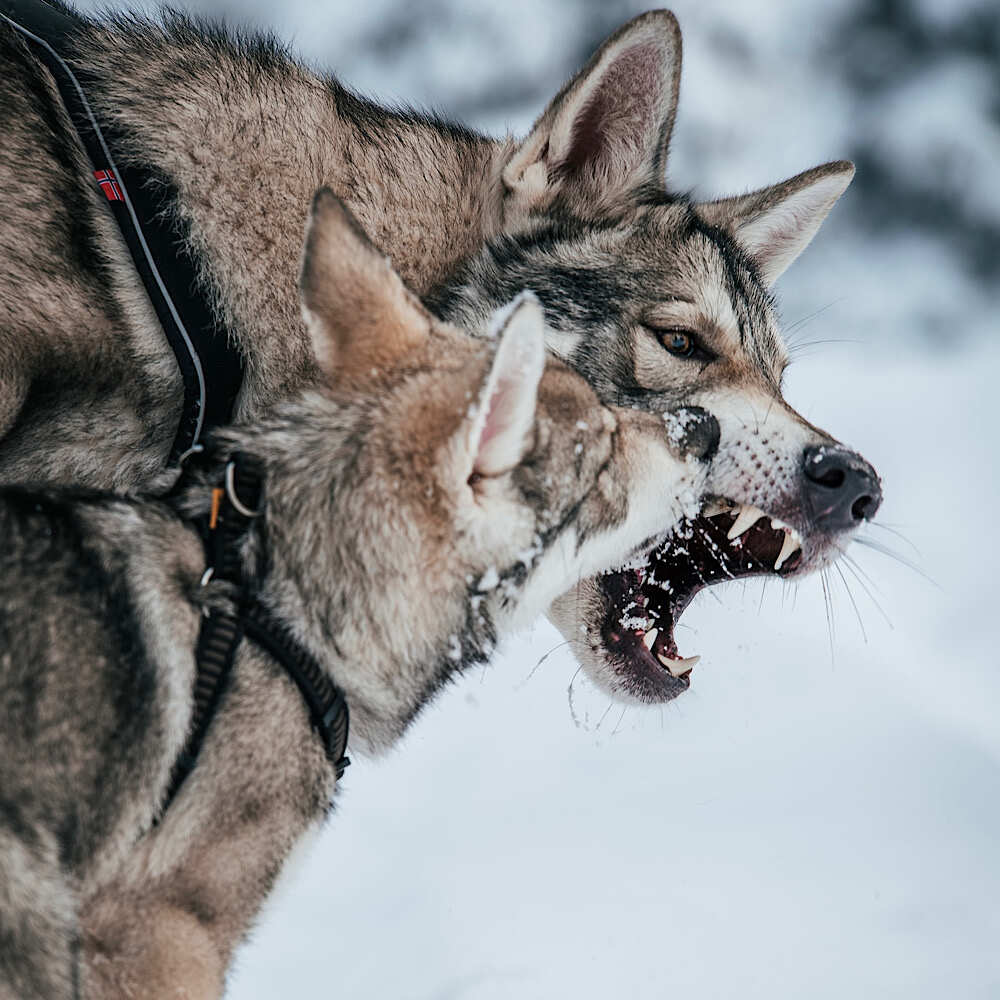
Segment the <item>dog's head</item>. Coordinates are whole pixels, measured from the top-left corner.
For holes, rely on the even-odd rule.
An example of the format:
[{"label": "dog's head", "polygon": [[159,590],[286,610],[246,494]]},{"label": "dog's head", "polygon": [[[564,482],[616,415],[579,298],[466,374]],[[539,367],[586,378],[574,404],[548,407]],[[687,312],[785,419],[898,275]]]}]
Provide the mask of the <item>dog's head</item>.
[{"label": "dog's head", "polygon": [[788,361],[770,288],[808,243],[854,174],[849,162],[826,164],[745,196],[704,203],[669,193],[665,187],[666,156],[676,108],[680,71],[680,33],[673,15],[660,11],[640,16],[616,33],[553,101],[524,142],[513,150],[502,171],[505,235],[492,241],[429,299],[435,311],[472,329],[481,328],[488,313],[520,287],[532,287],[545,309],[549,349],[584,375],[605,403],[654,412],[697,403],[719,417],[721,439],[702,512],[643,566],[588,581],[555,603],[551,614],[574,647],[591,677],[611,692],[644,701],[664,701],[679,693],[671,677],[681,663],[673,634],[675,622],[696,591],[717,581],[754,574],[798,575],[819,568],[840,554],[859,524],[873,516],[882,499],[878,476],[866,460],[802,418],[782,398],[782,375]]},{"label": "dog's head", "polygon": [[543,613],[554,599],[581,578],[601,572],[637,551],[644,553],[685,516],[698,511],[719,430],[713,417],[698,409],[663,415],[608,409],[581,377],[559,360],[546,360],[542,311],[534,297],[522,295],[494,316],[488,340],[477,340],[430,316],[337,198],[324,188],[313,201],[300,280],[303,313],[315,350],[324,389],[283,407],[245,446],[262,455],[268,466],[267,530],[275,569],[275,600],[290,599],[317,635],[332,635],[343,657],[336,676],[347,694],[358,733],[373,747],[392,741],[435,689],[454,671],[488,656],[499,636]]}]

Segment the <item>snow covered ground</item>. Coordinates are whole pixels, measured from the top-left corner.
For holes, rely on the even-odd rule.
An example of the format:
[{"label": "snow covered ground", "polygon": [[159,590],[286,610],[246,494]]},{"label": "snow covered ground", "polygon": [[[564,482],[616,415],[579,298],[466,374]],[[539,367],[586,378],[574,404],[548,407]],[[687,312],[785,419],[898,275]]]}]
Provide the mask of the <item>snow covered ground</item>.
[{"label": "snow covered ground", "polygon": [[[851,195],[779,287],[788,324],[816,313],[795,335],[800,342],[839,341],[805,348],[788,375],[791,404],[874,461],[884,478],[886,504],[866,536],[898,552],[922,572],[855,544],[856,569],[832,574],[832,637],[819,578],[787,591],[778,583],[737,585],[699,597],[678,635],[683,653],[702,653],[689,693],[666,709],[621,711],[577,676],[553,629],[541,623],[487,669],[462,680],[424,714],[397,752],[381,762],[357,761],[347,774],[336,814],[297,872],[286,881],[239,960],[228,996],[235,1000],[297,995],[441,1000],[639,998],[994,998],[1000,995],[1000,669],[994,515],[999,503],[997,291],[946,243],[914,224],[875,236]],[[402,16],[393,0],[347,5],[290,0],[280,9],[232,1],[227,12],[273,26],[307,56],[367,90],[452,110],[484,128],[522,130],[585,53],[583,23],[616,24],[635,11],[633,4],[512,1],[499,7],[437,0]],[[860,130],[874,128],[819,51],[822,34],[849,4],[685,2],[678,4],[687,53],[671,174],[672,183],[716,195],[763,184],[851,152]],[[998,208],[1000,133],[968,98],[983,82],[957,70],[943,79],[915,77],[899,114],[885,121],[885,147],[917,163],[941,130],[970,177],[962,190],[983,219]],[[934,6],[942,20],[975,0]],[[904,122],[927,122],[927,146],[916,131]]]},{"label": "snow covered ground", "polygon": [[687,615],[681,651],[703,653],[689,693],[663,710],[621,712],[577,677],[572,659],[560,649],[538,664],[560,637],[541,624],[485,672],[467,677],[427,712],[391,759],[350,768],[336,814],[302,868],[288,881],[239,961],[230,997],[252,1000],[308,989],[321,996],[443,998],[765,997],[770,998],[994,998],[1000,994],[1000,818],[995,543],[983,533],[1000,492],[995,462],[997,347],[929,361],[875,345],[864,353],[832,347],[792,368],[791,400],[867,454],[885,474],[886,502],[879,521],[904,533],[915,548],[874,527],[866,533],[917,561],[935,582],[857,545],[852,551],[886,617],[848,571],[862,626],[835,574],[832,651],[819,579],[785,593],[780,584],[736,585],[700,599]]}]

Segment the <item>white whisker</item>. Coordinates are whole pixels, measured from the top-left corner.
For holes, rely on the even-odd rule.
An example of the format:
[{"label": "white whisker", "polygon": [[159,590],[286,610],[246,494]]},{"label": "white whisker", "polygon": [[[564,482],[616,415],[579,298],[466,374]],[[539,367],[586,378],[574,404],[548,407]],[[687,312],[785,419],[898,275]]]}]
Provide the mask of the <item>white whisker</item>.
[{"label": "white whisker", "polygon": [[604,720],[610,712],[614,706],[614,702],[609,701],[608,706],[598,721],[595,727],[595,732],[600,730],[602,724]]},{"label": "white whisker", "polygon": [[615,727],[612,731],[611,736],[613,737],[618,734],[621,730],[620,728],[625,715],[627,710],[627,706],[622,708],[622,711],[618,721]]},{"label": "white whisker", "polygon": [[938,589],[942,589],[937,582],[912,561],[883,544],[873,539],[863,536],[854,538],[855,543],[870,549],[895,560],[921,577]]},{"label": "white whisker", "polygon": [[828,583],[827,570],[824,568],[820,573],[820,577],[824,600],[828,630],[831,658],[831,665],[835,667],[836,663],[835,653],[834,634],[832,601],[829,590]]},{"label": "white whisker", "polygon": [[898,538],[908,546],[918,558],[922,558],[922,554],[916,545],[901,532],[893,526],[875,521],[868,523],[867,528],[877,528],[888,532]]},{"label": "white whisker", "polygon": [[568,704],[570,715],[576,729],[585,729],[585,727],[577,715],[575,709],[573,698],[573,686],[576,679],[582,670],[582,666],[579,666],[573,675],[567,687]]},{"label": "white whisker", "polygon": [[856,615],[863,638],[866,645],[868,644],[868,636],[859,610],[843,571],[836,562],[832,565],[836,569]]},{"label": "white whisker", "polygon": [[544,662],[555,652],[569,645],[569,640],[564,640],[553,647],[539,658],[537,662],[519,684],[515,686],[515,691],[521,690],[531,679]]},{"label": "white whisker", "polygon": [[786,345],[791,346],[796,342],[788,336],[798,331],[812,320],[847,298],[845,297],[840,297],[809,314],[789,324],[785,331],[784,336]]},{"label": "white whisker", "polygon": [[848,569],[854,576],[858,583],[879,612],[886,622],[890,629],[894,629],[894,625],[874,595],[865,582],[866,577],[873,588],[876,585],[870,580],[856,561],[844,554],[841,558]]}]

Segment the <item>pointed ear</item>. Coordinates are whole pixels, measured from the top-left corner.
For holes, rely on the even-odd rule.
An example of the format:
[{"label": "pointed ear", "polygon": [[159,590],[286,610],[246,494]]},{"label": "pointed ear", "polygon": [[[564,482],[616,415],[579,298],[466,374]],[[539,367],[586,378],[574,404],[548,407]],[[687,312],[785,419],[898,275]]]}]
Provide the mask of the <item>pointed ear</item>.
[{"label": "pointed ear", "polygon": [[558,197],[583,218],[598,218],[623,206],[645,184],[663,188],[667,151],[676,113],[681,65],[681,33],[674,14],[664,10],[645,13],[624,25],[602,45],[582,71],[569,81],[538,120],[533,129],[503,169],[507,206],[513,217],[544,209]]},{"label": "pointed ear", "polygon": [[535,416],[538,387],[545,366],[544,317],[537,299],[529,293],[523,293],[494,317],[498,342],[495,355],[481,392],[475,415],[466,429],[472,472],[487,476],[497,475],[514,467],[521,461],[530,445]]},{"label": "pointed ear", "polygon": [[325,376],[330,380],[368,376],[373,369],[391,368],[398,359],[424,343],[429,333],[430,317],[416,296],[408,290],[385,256],[373,245],[349,209],[327,188],[322,188],[314,195],[308,219],[299,287],[302,314],[311,336],[315,357]]},{"label": "pointed ear", "polygon": [[742,196],[697,205],[697,212],[708,222],[732,233],[757,262],[766,284],[770,287],[806,247],[833,206],[846,189],[854,175],[854,165],[848,161],[837,161],[811,169],[779,184]]}]

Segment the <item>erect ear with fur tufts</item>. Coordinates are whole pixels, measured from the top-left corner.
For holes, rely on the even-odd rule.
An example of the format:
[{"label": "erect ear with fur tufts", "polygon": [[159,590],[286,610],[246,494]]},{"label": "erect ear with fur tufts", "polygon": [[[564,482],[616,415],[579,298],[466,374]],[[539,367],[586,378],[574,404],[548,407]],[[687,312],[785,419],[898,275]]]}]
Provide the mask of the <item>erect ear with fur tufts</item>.
[{"label": "erect ear with fur tufts", "polygon": [[372,243],[349,209],[325,186],[314,195],[308,219],[299,288],[302,314],[311,335],[315,357],[325,376],[330,380],[370,376],[371,371],[390,368],[401,358],[427,340],[431,319],[417,297],[408,290],[387,259]]},{"label": "erect ear with fur tufts", "polygon": [[545,366],[544,317],[537,299],[528,292],[523,294],[495,315],[498,344],[473,417],[466,429],[470,458],[469,472],[486,476],[497,475],[514,467],[522,460],[531,444],[539,382]]},{"label": "erect ear with fur tufts", "polygon": [[627,23],[604,43],[587,65],[560,90],[503,170],[509,218],[546,209],[557,197],[582,218],[599,218],[622,208],[633,198],[637,189],[648,183],[663,188],[667,151],[676,113],[681,65],[681,34],[674,14],[662,10],[645,13]]},{"label": "erect ear with fur tufts", "polygon": [[836,161],[809,170],[779,184],[744,195],[697,205],[697,211],[708,222],[732,233],[754,258],[767,285],[772,285],[809,243],[833,206],[846,189],[854,175],[854,165],[847,161]]}]

